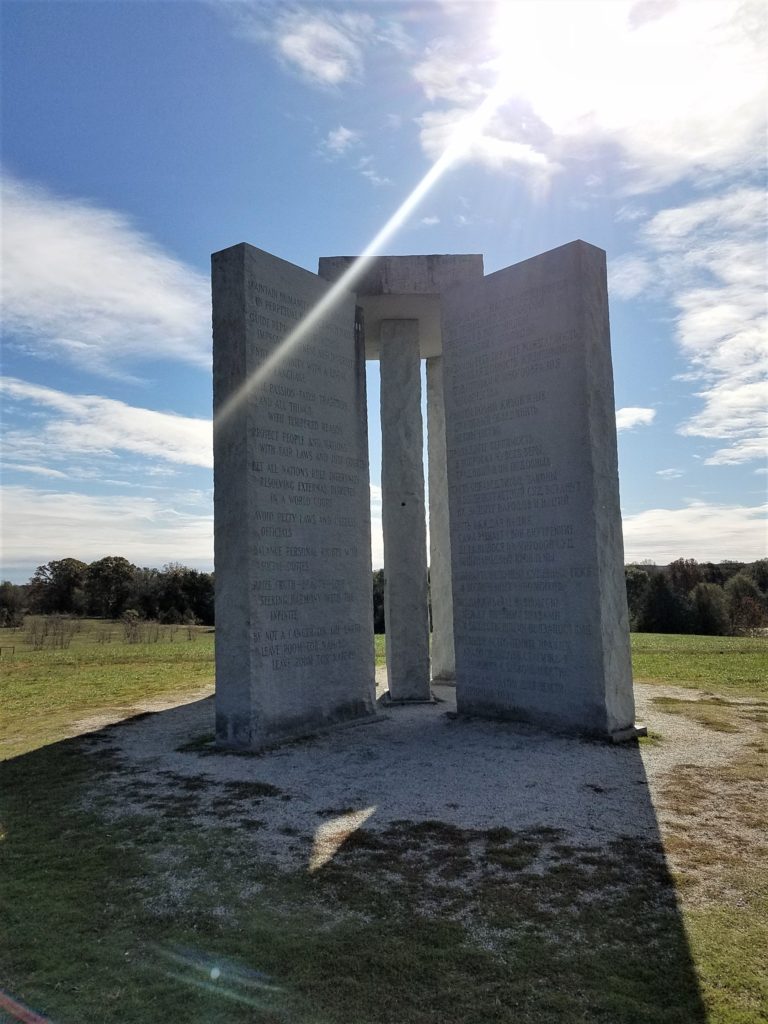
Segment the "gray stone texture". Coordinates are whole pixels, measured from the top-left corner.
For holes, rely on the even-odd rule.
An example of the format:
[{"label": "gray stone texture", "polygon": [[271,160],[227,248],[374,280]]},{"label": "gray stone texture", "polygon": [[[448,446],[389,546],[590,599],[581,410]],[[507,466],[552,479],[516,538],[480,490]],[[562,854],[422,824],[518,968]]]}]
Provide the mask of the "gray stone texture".
[{"label": "gray stone texture", "polygon": [[381,326],[381,346],[382,516],[385,570],[385,605],[387,666],[390,698],[397,701],[430,700],[430,679],[425,504],[423,462],[423,437],[418,322],[414,320],[384,320]]},{"label": "gray stone texture", "polygon": [[427,400],[430,561],[429,566],[432,615],[431,668],[432,678],[446,681],[455,679],[455,665],[450,547],[443,371],[443,358],[436,356],[426,360]]},{"label": "gray stone texture", "polygon": [[[366,359],[378,359],[380,350],[380,324],[387,319],[415,319],[419,321],[419,345],[422,359],[440,355],[442,350],[440,331],[440,296],[449,292],[459,284],[471,280],[481,280],[483,276],[483,256],[478,254],[437,254],[432,255],[382,256],[368,262],[363,272],[351,285],[365,314],[365,335]],[[319,276],[336,283],[353,265],[358,257],[322,257],[319,261]]]},{"label": "gray stone texture", "polygon": [[634,714],[618,482],[615,419],[604,252],[579,240],[456,289],[443,296],[443,341],[458,711],[463,714],[516,718],[583,733],[612,737],[633,726]]},{"label": "gray stone texture", "polygon": [[[249,245],[240,244],[213,255],[215,527],[216,616],[216,731],[219,744],[257,750],[323,727],[362,720],[375,714],[373,639],[371,618],[370,519],[364,353],[355,333],[355,298],[348,294],[277,361],[270,358],[330,287],[315,275]],[[255,387],[237,404],[230,401],[262,368]]]}]

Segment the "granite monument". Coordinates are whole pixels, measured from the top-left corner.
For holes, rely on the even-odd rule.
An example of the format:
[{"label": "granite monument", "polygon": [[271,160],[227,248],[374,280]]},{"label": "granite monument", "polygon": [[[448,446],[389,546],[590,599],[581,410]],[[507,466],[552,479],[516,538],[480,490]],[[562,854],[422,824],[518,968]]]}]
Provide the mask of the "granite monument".
[{"label": "granite monument", "polygon": [[[430,701],[432,681],[455,681],[458,713],[534,722],[546,727],[616,739],[635,735],[620,510],[604,252],[580,240],[484,277],[480,255],[380,257],[360,267],[354,257],[322,257],[317,276],[243,243],[213,255],[215,525],[217,653],[217,739],[220,744],[257,750],[315,730],[375,718],[365,374],[365,358],[381,361],[382,480],[388,697],[392,704]],[[426,360],[430,555],[428,561],[420,361]],[[431,646],[427,578],[432,606]]]}]

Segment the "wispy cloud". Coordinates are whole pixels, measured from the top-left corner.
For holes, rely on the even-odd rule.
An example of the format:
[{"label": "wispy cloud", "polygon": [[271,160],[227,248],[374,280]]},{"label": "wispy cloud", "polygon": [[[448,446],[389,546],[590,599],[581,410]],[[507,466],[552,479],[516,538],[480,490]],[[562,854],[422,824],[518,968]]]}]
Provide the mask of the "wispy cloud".
[{"label": "wispy cloud", "polygon": [[358,133],[339,124],[339,127],[330,131],[323,141],[322,146],[323,152],[332,157],[338,157],[343,155],[349,151],[352,147],[359,143],[361,137]]},{"label": "wispy cloud", "polygon": [[656,475],[665,479],[674,479],[682,477],[684,474],[683,470],[676,468],[667,468],[665,469],[657,470]]},{"label": "wispy cloud", "polygon": [[357,168],[362,176],[368,179],[373,185],[378,187],[392,184],[391,179],[378,173],[374,166],[373,157],[369,155],[361,158],[357,165]]},{"label": "wispy cloud", "polygon": [[54,479],[68,479],[68,474],[63,471],[44,466],[34,465],[12,462],[3,462],[3,468],[12,470],[18,472]]},{"label": "wispy cloud", "polygon": [[701,560],[717,561],[727,559],[749,561],[764,557],[768,551],[768,531],[766,527],[767,504],[751,507],[694,502],[683,508],[673,509],[655,508],[624,517],[623,524],[626,562],[648,559],[664,564],[679,557],[691,557]]},{"label": "wispy cloud", "polygon": [[237,34],[258,44],[268,45],[281,63],[298,74],[312,85],[327,89],[359,80],[363,75],[366,52],[374,47],[401,55],[409,55],[415,47],[404,23],[391,8],[378,10],[371,4],[367,10],[343,9],[333,4],[285,3],[278,4],[229,2],[216,3],[217,8],[228,17]]},{"label": "wispy cloud", "polygon": [[[0,556],[4,570],[20,578],[40,564],[63,557],[76,557],[89,562],[109,554],[119,554],[140,565],[161,565],[173,560],[210,570],[213,563],[213,518],[210,493],[185,494],[185,500],[172,502],[155,497],[124,494],[108,497],[91,495],[71,490],[61,491],[51,489],[6,485],[3,489],[2,548]],[[372,565],[379,569],[383,564],[383,542],[381,524],[381,488],[371,485]]]},{"label": "wispy cloud", "polygon": [[382,568],[384,563],[383,544],[382,511],[382,491],[380,485],[370,484],[370,491],[372,553],[372,564],[374,569]]},{"label": "wispy cloud", "polygon": [[610,293],[624,299],[631,299],[641,294],[650,286],[654,279],[653,265],[649,260],[637,255],[628,254],[610,261],[608,267],[608,283]]},{"label": "wispy cloud", "polygon": [[362,73],[365,47],[377,35],[382,42],[399,46],[403,39],[391,31],[385,38],[376,32],[376,20],[367,13],[334,9],[317,5],[223,3],[218,6],[230,19],[239,35],[259,44],[267,44],[283,65],[297,73],[310,84],[324,88],[332,88],[359,79]]},{"label": "wispy cloud", "polygon": [[420,224],[424,226],[434,226],[440,223],[440,218],[437,216],[427,216],[420,219]]},{"label": "wispy cloud", "polygon": [[647,219],[648,214],[646,209],[633,203],[627,203],[619,208],[614,215],[617,222],[626,222],[632,223],[641,220]]},{"label": "wispy cloud", "polygon": [[656,414],[656,410],[651,408],[637,407],[624,407],[616,411],[616,426],[619,431],[632,429],[638,426],[643,426],[650,425],[653,421]]},{"label": "wispy cloud", "polygon": [[184,510],[153,498],[124,495],[117,497],[97,497],[76,492],[31,489],[19,486],[8,486],[3,489],[3,543],[2,560],[5,570],[22,569],[63,557],[76,557],[88,562],[113,554],[119,554],[140,565],[161,565],[173,560],[210,569],[213,556],[213,514]]},{"label": "wispy cloud", "polygon": [[357,77],[362,67],[362,53],[358,38],[357,26],[350,21],[338,20],[323,15],[307,16],[303,13],[288,14],[280,19],[276,32],[277,49],[281,57],[311,81],[325,85],[336,85]]},{"label": "wispy cloud", "polygon": [[88,371],[115,377],[124,373],[138,360],[173,359],[206,368],[210,365],[210,311],[209,284],[205,277],[167,254],[119,213],[75,199],[63,198],[5,175],[2,185],[3,221],[3,294],[5,329],[10,341],[16,336],[32,354],[61,358]]},{"label": "wispy cloud", "polygon": [[[62,475],[61,471],[41,464],[50,462],[67,463],[76,455],[112,459],[119,455],[129,453],[159,462],[211,468],[212,464],[212,426],[210,420],[193,418],[131,406],[116,400],[94,395],[76,395],[10,378],[0,378],[0,389],[10,413],[16,404],[32,409],[35,415],[32,429],[16,424],[7,428],[4,440],[4,454],[9,467],[56,476]],[[35,470],[29,470],[30,460],[34,460]],[[40,414],[46,416],[41,425]]]},{"label": "wispy cloud", "polygon": [[477,61],[478,42],[458,39],[441,39],[428,48],[423,58],[413,69],[413,77],[423,90],[427,99],[431,101],[446,101],[463,106],[480,102],[493,83],[494,69],[485,62]]},{"label": "wispy cloud", "polygon": [[[500,116],[496,116],[480,131],[473,131],[467,138],[467,143],[457,161],[464,163],[477,163],[495,170],[504,170],[516,172],[528,183],[534,192],[539,193],[546,191],[553,176],[559,168],[559,163],[522,134],[515,125],[511,125]],[[428,111],[419,118],[421,146],[431,160],[437,160],[471,115],[472,111],[463,107],[454,107],[446,110]]]},{"label": "wispy cloud", "polygon": [[[708,456],[708,464],[738,464],[764,455],[768,445],[768,321],[766,317],[765,272],[766,204],[762,189],[742,187],[657,213],[639,232],[640,251],[616,262],[620,266],[636,268],[625,280],[623,297],[640,294],[648,281],[653,281],[653,291],[669,299],[676,311],[676,337],[681,350],[690,365],[689,378],[701,382],[702,408],[679,428],[683,434],[728,442]],[[620,280],[617,294],[623,295]],[[638,287],[626,285],[633,280]]]}]

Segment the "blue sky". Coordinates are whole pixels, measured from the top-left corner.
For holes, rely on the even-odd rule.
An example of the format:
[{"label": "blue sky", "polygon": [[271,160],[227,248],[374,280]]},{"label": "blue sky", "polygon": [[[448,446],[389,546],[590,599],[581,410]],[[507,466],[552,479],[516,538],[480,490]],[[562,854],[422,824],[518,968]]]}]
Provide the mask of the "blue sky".
[{"label": "blue sky", "polygon": [[[388,254],[483,252],[487,273],[580,237],[608,251],[621,485],[627,559],[752,559],[766,555],[766,174],[765,151],[767,19],[765,4],[674,0],[409,3],[46,2],[3,0],[3,206],[3,577],[23,582],[40,562],[70,556],[88,561],[118,553],[143,566],[175,561],[212,568],[212,516],[209,255],[243,240],[314,271],[319,256],[360,253],[457,136],[460,153],[387,245]],[[381,562],[376,366],[368,364],[375,565]],[[470,134],[462,126],[490,93],[496,97],[490,116]]]}]

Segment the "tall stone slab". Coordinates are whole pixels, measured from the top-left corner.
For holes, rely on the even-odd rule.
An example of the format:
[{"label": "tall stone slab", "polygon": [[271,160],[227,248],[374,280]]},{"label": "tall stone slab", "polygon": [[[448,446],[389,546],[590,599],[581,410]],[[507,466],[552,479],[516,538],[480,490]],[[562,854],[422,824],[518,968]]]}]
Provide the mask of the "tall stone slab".
[{"label": "tall stone slab", "polygon": [[604,252],[579,240],[461,287],[443,297],[443,342],[458,712],[526,720],[572,731],[618,738],[633,728],[634,716],[618,484],[616,433]]},{"label": "tall stone slab", "polygon": [[364,353],[356,326],[354,296],[345,296],[319,321],[298,336],[296,329],[331,287],[311,273],[244,243],[212,256],[214,357],[214,467],[216,638],[216,732],[218,744],[258,750],[319,728],[361,720],[376,713],[371,605],[370,515]]},{"label": "tall stone slab", "polygon": [[382,321],[380,366],[381,384],[382,468],[382,518],[385,572],[385,606],[387,670],[390,699],[396,701],[425,701],[431,699],[430,679],[427,561],[419,341],[418,321],[412,319]]},{"label": "tall stone slab", "polygon": [[432,617],[431,669],[433,679],[446,682],[455,680],[455,667],[448,497],[443,368],[443,356],[435,356],[426,360],[428,448],[430,562],[430,590]]}]

